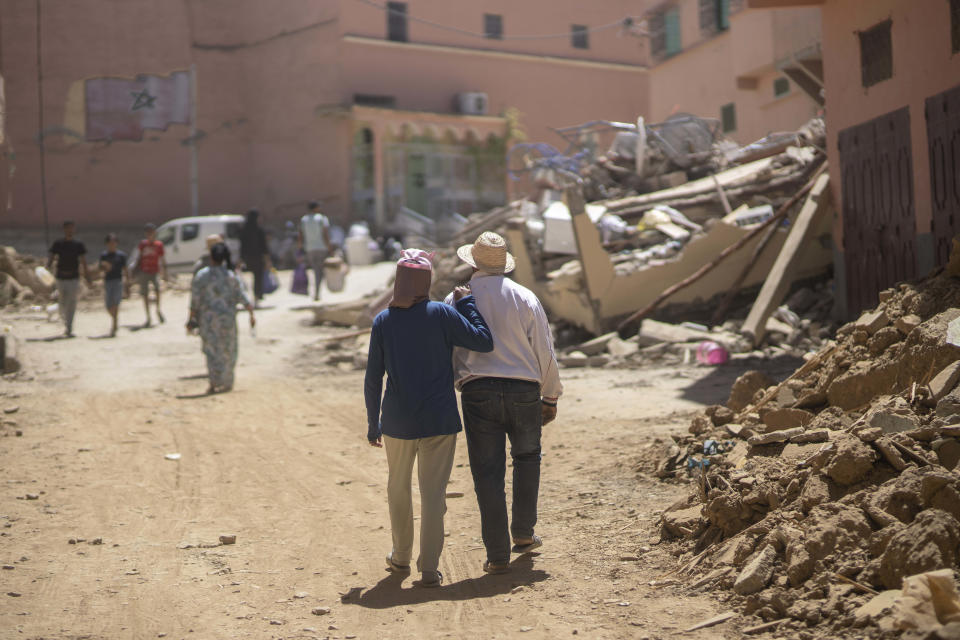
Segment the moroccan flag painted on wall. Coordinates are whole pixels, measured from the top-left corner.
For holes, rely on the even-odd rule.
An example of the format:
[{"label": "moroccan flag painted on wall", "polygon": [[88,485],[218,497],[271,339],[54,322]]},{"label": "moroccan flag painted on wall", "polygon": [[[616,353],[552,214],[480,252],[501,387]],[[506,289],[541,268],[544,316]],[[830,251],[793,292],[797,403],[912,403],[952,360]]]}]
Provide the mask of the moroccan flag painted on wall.
[{"label": "moroccan flag painted on wall", "polygon": [[110,140],[141,140],[145,129],[166,130],[170,124],[188,124],[190,113],[190,83],[189,72],[174,72],[169,76],[140,75],[134,78],[90,78],[85,81],[86,141]]}]

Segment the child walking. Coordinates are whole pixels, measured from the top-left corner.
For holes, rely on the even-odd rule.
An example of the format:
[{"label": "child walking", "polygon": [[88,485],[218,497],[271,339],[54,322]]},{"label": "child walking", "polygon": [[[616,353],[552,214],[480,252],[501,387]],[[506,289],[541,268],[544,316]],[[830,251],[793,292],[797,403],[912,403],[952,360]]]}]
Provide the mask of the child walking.
[{"label": "child walking", "polygon": [[118,251],[118,240],[116,234],[110,232],[105,239],[106,250],[100,254],[100,268],[104,278],[104,287],[105,305],[112,321],[110,337],[116,337],[118,326],[118,314],[119,306],[124,294],[124,281],[129,292],[130,284],[130,275],[127,265],[128,255],[122,251]]}]

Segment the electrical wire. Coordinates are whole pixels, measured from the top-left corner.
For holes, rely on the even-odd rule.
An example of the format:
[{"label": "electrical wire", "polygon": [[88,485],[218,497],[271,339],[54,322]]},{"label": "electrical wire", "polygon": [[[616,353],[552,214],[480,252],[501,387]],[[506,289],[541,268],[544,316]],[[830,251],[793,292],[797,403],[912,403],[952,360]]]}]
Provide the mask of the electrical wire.
[{"label": "electrical wire", "polygon": [[[395,10],[383,4],[370,0],[356,0],[361,3],[396,15],[401,15],[412,21],[427,25],[432,27],[482,39],[490,39],[490,35],[435,22],[414,16],[402,11]],[[593,33],[620,27],[630,28],[637,23],[638,17],[626,16],[621,19],[611,23],[594,27],[589,27],[578,33]],[[513,35],[503,34],[495,39],[504,40],[531,40],[542,39],[571,38],[571,31],[566,33],[531,35]]]}]

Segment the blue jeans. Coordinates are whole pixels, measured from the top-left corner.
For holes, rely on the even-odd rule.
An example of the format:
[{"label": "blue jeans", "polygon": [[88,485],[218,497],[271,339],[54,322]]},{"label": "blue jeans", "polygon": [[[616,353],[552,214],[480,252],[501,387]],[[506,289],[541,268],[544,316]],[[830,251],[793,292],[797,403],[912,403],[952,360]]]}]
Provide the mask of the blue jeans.
[{"label": "blue jeans", "polygon": [[[481,518],[482,537],[489,562],[500,564],[509,562],[511,545],[510,534],[518,538],[528,538],[533,535],[536,522],[540,472],[542,416],[540,385],[533,382],[495,378],[480,378],[463,386],[461,400],[468,452]],[[505,496],[505,447],[507,437],[510,441],[513,464],[513,488],[512,521],[509,532]]]}]

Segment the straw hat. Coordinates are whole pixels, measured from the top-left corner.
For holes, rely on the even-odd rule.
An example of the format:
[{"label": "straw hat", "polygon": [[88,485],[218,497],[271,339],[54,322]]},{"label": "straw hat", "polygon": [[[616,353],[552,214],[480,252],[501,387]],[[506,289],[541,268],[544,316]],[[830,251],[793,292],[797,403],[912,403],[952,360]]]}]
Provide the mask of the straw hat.
[{"label": "straw hat", "polygon": [[468,264],[483,272],[491,274],[504,274],[513,271],[515,267],[514,257],[507,250],[505,241],[499,234],[487,231],[482,233],[474,244],[461,246],[457,251],[458,257]]}]

